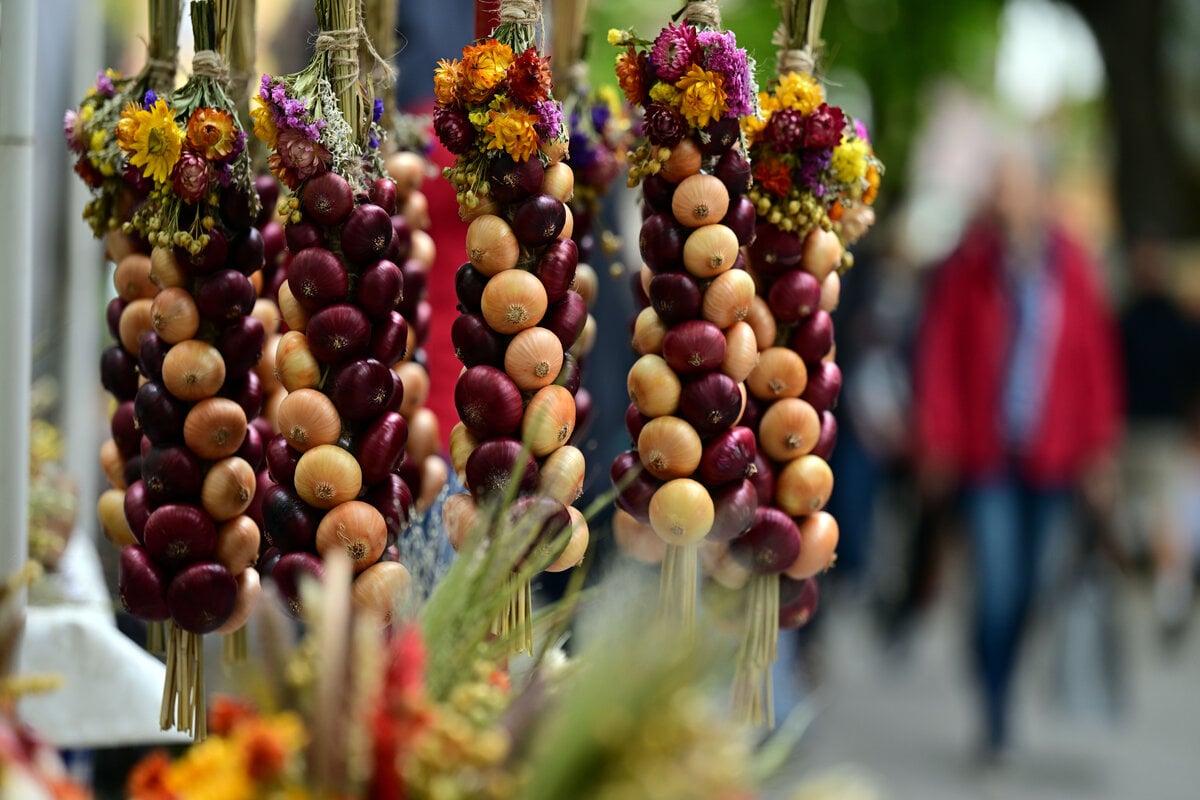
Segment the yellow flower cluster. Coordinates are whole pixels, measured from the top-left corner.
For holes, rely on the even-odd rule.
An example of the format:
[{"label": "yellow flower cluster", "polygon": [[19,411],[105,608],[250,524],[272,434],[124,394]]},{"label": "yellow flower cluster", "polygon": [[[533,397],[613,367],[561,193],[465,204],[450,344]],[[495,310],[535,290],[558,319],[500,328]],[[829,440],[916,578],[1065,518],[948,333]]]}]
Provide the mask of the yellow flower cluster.
[{"label": "yellow flower cluster", "polygon": [[773,92],[762,92],[758,93],[759,115],[742,118],[742,129],[747,139],[753,142],[766,126],[773,112],[785,109],[795,109],[808,116],[824,101],[823,89],[817,80],[810,75],[791,72],[781,77]]},{"label": "yellow flower cluster", "polygon": [[534,125],[539,121],[539,116],[521,110],[510,102],[506,101],[498,105],[500,109],[487,111],[489,121],[485,130],[492,138],[487,145],[487,149],[505,150],[515,161],[526,161],[537,152],[539,141]]},{"label": "yellow flower cluster", "polygon": [[144,175],[159,184],[167,182],[175,165],[180,157],[185,132],[176,124],[173,110],[160,97],[151,109],[143,109],[131,101],[122,112],[117,130],[118,142],[123,150],[131,154],[130,162],[133,166],[141,168]]},{"label": "yellow flower cluster", "polygon": [[848,185],[854,185],[866,178],[871,152],[869,145],[864,141],[856,137],[851,138],[843,137],[842,142],[834,149],[830,168],[835,179],[840,183]]},{"label": "yellow flower cluster", "polygon": [[266,104],[256,92],[251,98],[251,115],[253,122],[253,131],[256,137],[267,145],[268,149],[274,150],[279,132],[270,110]]},{"label": "yellow flower cluster", "polygon": [[510,46],[494,40],[488,40],[478,45],[474,45],[464,48],[461,69],[461,86],[464,99],[470,102],[483,102],[505,78],[514,58],[514,54]]},{"label": "yellow flower cluster", "polygon": [[708,71],[697,65],[693,65],[689,71],[675,83],[675,87],[680,93],[677,99],[680,112],[689,123],[697,127],[705,127],[711,122],[720,118],[728,108],[727,98],[724,88],[724,78],[719,73]]}]

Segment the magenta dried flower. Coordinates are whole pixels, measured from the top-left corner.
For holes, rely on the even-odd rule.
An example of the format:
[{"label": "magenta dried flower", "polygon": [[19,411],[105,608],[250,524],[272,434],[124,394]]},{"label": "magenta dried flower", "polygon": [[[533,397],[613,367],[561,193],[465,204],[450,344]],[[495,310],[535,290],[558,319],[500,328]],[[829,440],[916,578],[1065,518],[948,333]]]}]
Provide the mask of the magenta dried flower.
[{"label": "magenta dried flower", "polygon": [[802,148],[805,143],[806,125],[803,113],[795,109],[784,109],[772,113],[763,135],[777,153],[788,153]]},{"label": "magenta dried flower", "polygon": [[474,142],[475,132],[465,114],[460,111],[444,107],[439,107],[434,110],[433,119],[434,131],[438,138],[450,153],[457,155],[465,154]]},{"label": "magenta dried flower", "polygon": [[175,194],[188,203],[194,204],[202,200],[208,190],[210,177],[208,161],[200,154],[190,150],[183,150],[172,174],[172,182]]},{"label": "magenta dried flower", "polygon": [[845,125],[845,118],[841,108],[822,103],[806,120],[803,146],[807,148],[831,148],[836,146],[840,143]]},{"label": "magenta dried flower", "polygon": [[670,24],[660,32],[649,55],[650,65],[659,78],[672,83],[680,78],[686,73],[693,62],[699,44],[696,30],[686,23],[678,24]]}]

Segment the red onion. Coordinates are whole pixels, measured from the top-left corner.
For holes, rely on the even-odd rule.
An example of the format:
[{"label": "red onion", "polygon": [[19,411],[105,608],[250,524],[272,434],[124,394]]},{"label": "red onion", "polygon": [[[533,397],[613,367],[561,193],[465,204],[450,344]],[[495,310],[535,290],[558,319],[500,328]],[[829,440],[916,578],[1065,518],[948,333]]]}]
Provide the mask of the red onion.
[{"label": "red onion", "polygon": [[777,275],[798,265],[802,256],[803,246],[802,240],[791,233],[783,231],[771,224],[760,221],[757,226],[755,239],[749,250],[750,259],[757,271],[761,274],[767,276]]},{"label": "red onion", "polygon": [[363,500],[377,509],[384,517],[387,528],[389,541],[395,541],[408,526],[413,502],[413,496],[409,487],[401,476],[392,474],[366,492]]},{"label": "red onion", "polygon": [[[744,195],[749,189],[751,185],[751,164],[739,150],[729,149],[718,161],[714,169],[714,174],[725,186],[731,199]],[[731,227],[729,223],[729,213],[721,222]]]},{"label": "red onion", "polygon": [[373,359],[359,359],[344,365],[327,381],[326,390],[343,420],[355,423],[374,418],[390,406],[395,385],[392,376],[393,372],[388,365]]},{"label": "red onion", "polygon": [[159,444],[182,440],[183,425],[189,406],[174,398],[161,383],[153,380],[142,385],[137,391],[135,402],[135,414],[142,432],[152,443]]},{"label": "red onion", "polygon": [[524,404],[519,388],[504,372],[491,366],[481,365],[472,367],[460,376],[455,388],[455,405],[460,418],[473,434],[482,438],[507,435],[516,432],[520,427],[524,412]]},{"label": "red onion", "polygon": [[754,523],[759,500],[752,482],[745,479],[717,490],[713,495],[715,512],[713,525],[706,538],[711,541],[720,542],[728,542],[746,533]]},{"label": "red onion", "polygon": [[396,214],[391,217],[393,234],[391,245],[383,257],[397,264],[401,264],[409,258],[411,253],[412,229],[407,219],[402,215]]},{"label": "red onion", "polygon": [[156,507],[165,503],[192,501],[198,497],[204,476],[204,471],[200,461],[192,451],[183,446],[157,446],[148,450],[142,461],[142,479],[149,502]]},{"label": "red onion", "polygon": [[209,243],[197,254],[192,254],[184,247],[174,247],[174,254],[177,262],[192,275],[203,276],[223,267],[227,263],[228,249],[228,243],[223,233],[217,227],[208,231]]},{"label": "red onion", "polygon": [[[740,247],[747,247],[753,243],[756,235],[756,210],[754,204],[745,196],[730,200],[730,206],[721,222],[733,231]],[[739,255],[744,265],[744,256],[739,251]],[[734,268],[738,268],[736,264]]]},{"label": "red onion", "polygon": [[229,227],[236,231],[241,231],[250,227],[253,221],[251,214],[251,194],[234,187],[232,187],[221,193],[220,201],[220,215]]},{"label": "red onion", "polygon": [[544,495],[526,495],[516,498],[508,511],[509,524],[523,533],[530,533],[536,526],[536,531],[530,538],[525,558],[529,558],[533,553],[538,552],[547,564],[554,563],[565,549],[570,537],[559,537],[571,526],[571,517],[565,506],[559,501]]},{"label": "red onion", "polygon": [[554,303],[564,299],[573,282],[579,258],[579,252],[575,243],[570,239],[556,239],[548,245],[537,263],[535,273],[542,282],[546,290],[548,302]]},{"label": "red onion", "polygon": [[789,346],[796,351],[810,368],[824,357],[833,345],[834,331],[832,319],[828,313],[818,309],[797,326],[790,339]]},{"label": "red onion", "polygon": [[[497,437],[480,442],[471,453],[466,462],[465,475],[467,486],[478,503],[491,499],[499,499],[512,489],[519,493],[531,492],[537,487],[538,463],[528,451],[524,451],[520,441],[507,437]],[[514,479],[518,484],[512,486]]]},{"label": "red onion", "polygon": [[[286,237],[283,226],[276,219],[271,219],[259,228],[260,233],[263,239],[264,246],[265,268],[269,271],[277,266],[277,260],[287,246]],[[268,210],[264,206],[264,211]]]},{"label": "red onion", "polygon": [[489,278],[473,268],[469,261],[460,266],[456,273],[455,280],[455,287],[459,310],[463,313],[479,313],[482,301],[482,294]]},{"label": "red onion", "polygon": [[811,577],[798,581],[781,574],[780,579],[780,601],[779,624],[781,629],[793,629],[805,626],[816,611],[819,603],[819,592],[817,580]]},{"label": "red onion", "polygon": [[680,410],[682,417],[692,424],[701,435],[715,433],[727,429],[737,421],[742,405],[742,396],[737,383],[723,373],[711,372],[684,385],[680,400]]},{"label": "red onion", "polygon": [[615,503],[620,508],[633,516],[645,525],[649,525],[649,504],[654,494],[663,484],[643,468],[637,451],[630,450],[622,453],[615,458],[610,469],[610,478],[616,492]]},{"label": "red onion", "polygon": [[670,213],[672,208],[672,201],[676,185],[668,181],[660,175],[652,175],[643,179],[642,186],[642,197],[646,207],[650,209],[652,213]]},{"label": "red onion", "polygon": [[135,537],[139,544],[144,544],[144,533],[145,525],[152,510],[143,481],[139,480],[128,485],[125,491],[124,500],[124,509],[125,517]]},{"label": "red onion", "polygon": [[348,182],[339,175],[331,171],[326,171],[307,180],[303,187],[301,201],[304,214],[318,224],[327,227],[332,227],[343,221],[350,214],[354,207],[353,192]]},{"label": "red onion", "polygon": [[159,621],[167,619],[170,615],[166,602],[167,584],[167,576],[142,547],[129,545],[121,550],[118,580],[118,592],[123,606],[136,617],[150,621]]},{"label": "red onion", "polygon": [[838,428],[837,419],[830,410],[822,410],[821,415],[821,422],[820,433],[816,444],[811,452],[824,460],[829,461],[837,442]]},{"label": "red onion", "polygon": [[784,512],[774,507],[760,505],[756,510],[754,523],[746,534],[730,542],[730,554],[742,565],[756,574],[766,575],[781,573],[796,560],[800,552],[800,534],[795,522]]},{"label": "red onion", "polygon": [[569,290],[563,300],[549,306],[545,315],[540,322],[540,326],[551,330],[559,339],[565,349],[570,348],[574,343],[582,331],[587,319],[587,308],[582,296],[573,290]]},{"label": "red onion", "polygon": [[366,315],[355,306],[343,303],[326,307],[312,316],[305,331],[311,350],[317,359],[326,364],[338,365],[365,355],[369,347],[372,330]]},{"label": "red onion", "polygon": [[702,293],[696,280],[689,274],[672,272],[654,276],[650,281],[649,302],[666,326],[671,327],[700,317],[702,306]]},{"label": "red onion", "polygon": [[650,305],[650,301],[642,281],[640,272],[636,271],[630,273],[629,279],[631,286],[630,286],[637,308],[641,309]]},{"label": "red onion", "polygon": [[310,579],[320,581],[324,573],[324,566],[320,558],[308,552],[296,552],[282,554],[272,570],[272,578],[284,598],[286,610],[293,616],[299,618],[302,611],[300,588],[305,581]]},{"label": "red onion", "polygon": [[186,565],[213,558],[216,552],[217,534],[212,518],[198,505],[179,503],[161,505],[152,512],[145,525],[144,534],[146,550],[157,563],[171,569],[178,569]]},{"label": "red onion", "polygon": [[490,328],[482,315],[473,313],[459,315],[451,325],[451,339],[456,356],[464,366],[471,367],[480,365],[499,366],[503,364],[504,355],[508,339]]},{"label": "red onion", "polygon": [[415,315],[419,304],[426,294],[428,279],[428,272],[423,264],[413,259],[409,259],[400,266],[403,279],[403,290],[396,307],[404,316],[409,317]]},{"label": "red onion", "polygon": [[241,445],[235,455],[246,461],[256,473],[264,465],[265,445],[258,427],[252,425],[248,425],[245,436]]},{"label": "red onion", "polygon": [[110,422],[111,435],[117,447],[123,458],[129,458],[139,454],[143,436],[137,425],[133,401],[125,401],[118,406]]},{"label": "red onion", "polygon": [[712,323],[704,320],[689,320],[672,327],[666,334],[663,341],[663,357],[674,371],[679,374],[687,374],[707,372],[719,368],[726,352],[726,341],[723,331]]},{"label": "red onion", "polygon": [[517,162],[505,153],[501,152],[498,157],[490,160],[488,170],[488,181],[493,198],[498,202],[504,204],[514,203],[532,195],[540,189],[544,175],[544,168],[538,159],[532,158]]},{"label": "red onion", "polygon": [[247,276],[235,270],[225,269],[216,272],[204,280],[195,292],[195,302],[202,316],[213,321],[226,323],[250,314],[255,304],[256,294],[253,285]]},{"label": "red onion", "polygon": [[301,453],[290,446],[286,438],[281,434],[277,434],[269,440],[266,446],[266,456],[267,468],[272,479],[277,483],[289,487],[293,486],[295,469]]},{"label": "red onion", "polygon": [[774,472],[766,456],[760,450],[756,452],[754,463],[754,473],[748,477],[755,486],[759,505],[764,506],[770,504],[774,499],[775,481]]},{"label": "red onion", "polygon": [[418,497],[421,475],[422,465],[418,463],[405,451],[402,455],[394,473],[401,478],[410,490],[417,490]]},{"label": "red onion", "polygon": [[294,256],[309,248],[324,248],[327,244],[326,238],[321,228],[311,222],[301,221],[302,222],[288,224],[284,229],[284,233],[287,250]]},{"label": "red onion", "polygon": [[230,256],[230,264],[240,272],[248,276],[263,268],[265,264],[265,244],[261,233],[256,229],[251,227],[235,240]]},{"label": "red onion", "polygon": [[332,251],[319,247],[310,247],[294,254],[287,270],[287,278],[289,286],[298,303],[306,310],[311,313],[333,304],[344,301],[349,290],[349,275],[341,261]]},{"label": "red onion", "polygon": [[538,247],[545,245],[553,241],[563,229],[566,221],[566,206],[555,197],[545,194],[537,194],[521,202],[514,213],[512,221],[512,228],[518,240],[524,245]]},{"label": "red onion", "polygon": [[384,210],[389,216],[396,213],[397,198],[396,183],[392,179],[385,177],[374,179],[368,190],[370,201]]},{"label": "red onion", "polygon": [[373,322],[377,322],[386,319],[391,311],[395,310],[404,294],[404,275],[398,266],[387,260],[378,260],[364,270],[359,277],[355,295],[357,303]]},{"label": "red onion", "polygon": [[262,409],[263,395],[261,380],[255,372],[248,372],[240,377],[227,378],[218,393],[219,397],[235,400],[243,410],[248,420],[252,420],[258,417]]},{"label": "red onion", "polygon": [[655,272],[679,270],[682,266],[683,246],[689,231],[678,223],[670,213],[658,213],[647,218],[642,224],[639,240],[640,253],[644,262]]},{"label": "red onion", "polygon": [[128,302],[119,296],[111,299],[106,307],[105,319],[108,330],[111,337],[119,340],[119,323],[121,315]]},{"label": "red onion", "polygon": [[153,381],[161,381],[163,360],[170,346],[155,333],[149,332],[141,337],[139,344],[138,366],[144,376]]},{"label": "red onion", "polygon": [[817,309],[820,300],[821,286],[814,276],[801,270],[791,270],[780,276],[772,285],[767,297],[769,307],[779,323],[794,323],[810,315]]},{"label": "red onion", "polygon": [[648,422],[650,418],[642,414],[637,408],[636,404],[630,403],[625,414],[625,421],[626,429],[632,442],[636,442],[644,425]]},{"label": "red onion", "polygon": [[757,453],[756,439],[752,429],[742,426],[737,426],[717,434],[705,444],[697,474],[699,478],[706,486],[715,487],[734,481],[739,481],[754,474],[755,469],[754,464]]},{"label": "red onion", "polygon": [[367,203],[355,207],[348,216],[342,230],[340,241],[344,255],[353,264],[364,265],[382,258],[388,249],[394,234],[391,215],[378,205]]},{"label": "red onion", "polygon": [[142,456],[136,456],[126,460],[123,467],[122,474],[122,479],[127,486],[132,483],[140,479],[142,475],[141,466]]},{"label": "red onion", "polygon": [[736,117],[723,117],[712,121],[703,131],[702,135],[698,137],[698,143],[703,154],[709,156],[719,156],[730,150],[740,137],[740,123]]},{"label": "red onion", "polygon": [[291,489],[283,485],[277,485],[269,490],[263,498],[262,507],[264,538],[268,544],[277,547],[284,552],[291,552],[314,549],[316,532],[321,516],[320,512],[310,507]]},{"label": "red onion", "polygon": [[194,564],[179,573],[172,581],[167,592],[167,604],[174,624],[187,631],[198,634],[210,633],[225,623],[233,612],[237,599],[237,581],[227,568],[216,562]]},{"label": "red onion", "polygon": [[277,485],[266,470],[262,470],[257,473],[255,495],[245,513],[259,526],[260,532],[263,528],[263,502],[267,493]]},{"label": "red onion", "polygon": [[582,372],[578,360],[569,353],[564,354],[563,365],[559,373],[554,382],[555,385],[563,386],[573,395],[577,394],[581,385]]},{"label": "red onion", "polygon": [[[801,398],[811,404],[819,413],[831,410],[836,406],[837,400],[842,384],[842,377],[841,370],[835,362],[822,362],[809,368],[808,382]],[[836,437],[836,428],[834,433]]]},{"label": "red onion", "polygon": [[579,388],[575,394],[576,416],[575,427],[567,444],[577,445],[586,437],[593,410],[593,401],[591,393],[585,388]]},{"label": "red onion", "polygon": [[261,358],[265,340],[265,333],[262,323],[254,316],[243,316],[232,321],[224,328],[217,340],[216,345],[222,356],[225,364],[227,380],[250,374]]},{"label": "red onion", "polygon": [[381,482],[394,470],[404,450],[408,435],[408,424],[398,412],[386,412],[380,416],[356,438],[355,454],[362,469],[362,482],[364,486],[372,486]]},{"label": "red onion", "polygon": [[433,308],[431,303],[427,300],[421,300],[417,305],[413,315],[413,324],[418,342],[423,342],[427,340],[430,332],[433,318]]},{"label": "red onion", "polygon": [[135,359],[119,345],[114,345],[104,350],[101,359],[100,373],[103,387],[119,401],[132,400],[138,392],[138,380],[137,365]]},{"label": "red onion", "polygon": [[404,358],[407,351],[408,339],[408,321],[397,311],[390,311],[385,320],[374,327],[368,349],[369,356],[385,364],[394,364]]}]

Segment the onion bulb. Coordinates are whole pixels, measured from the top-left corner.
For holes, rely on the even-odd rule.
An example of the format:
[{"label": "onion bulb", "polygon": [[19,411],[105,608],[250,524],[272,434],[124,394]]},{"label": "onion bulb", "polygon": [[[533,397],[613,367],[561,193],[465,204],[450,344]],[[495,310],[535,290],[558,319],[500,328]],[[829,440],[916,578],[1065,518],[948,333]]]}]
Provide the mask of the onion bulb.
[{"label": "onion bulb", "polygon": [[721,273],[708,287],[704,294],[702,309],[702,314],[705,319],[724,329],[747,318],[755,295],[755,287],[753,279],[745,270],[735,269]]},{"label": "onion bulb", "polygon": [[261,579],[256,569],[248,568],[235,575],[236,583],[236,600],[232,611],[226,621],[213,631],[218,634],[226,634],[234,632],[245,626],[257,605],[258,601],[261,596]]},{"label": "onion bulb", "polygon": [[125,490],[113,488],[102,493],[97,504],[97,514],[106,538],[118,548],[124,548],[138,543],[130,525],[126,518],[124,507],[125,499]]},{"label": "onion bulb", "polygon": [[684,138],[672,148],[668,159],[663,164],[660,174],[667,181],[674,184],[679,184],[686,178],[700,172],[702,155],[699,148],[691,138]]},{"label": "onion bulb", "polygon": [[223,358],[216,348],[201,340],[191,339],[176,344],[168,351],[163,363],[163,382],[169,392],[178,399],[193,402],[212,397],[219,391],[224,381],[226,372]]},{"label": "onion bulb", "polygon": [[792,350],[784,347],[771,347],[759,353],[759,360],[757,365],[747,378],[747,387],[755,397],[765,400],[800,397],[807,385],[807,370],[801,357]]},{"label": "onion bulb", "polygon": [[820,422],[817,413],[810,404],[798,398],[786,398],[771,405],[763,414],[759,428],[759,447],[764,454],[775,461],[786,462],[808,453],[816,443],[820,430]]},{"label": "onion bulb", "polygon": [[585,458],[579,449],[569,444],[555,450],[546,458],[538,472],[537,492],[550,497],[568,506],[581,496],[585,477]]},{"label": "onion bulb", "polygon": [[449,496],[444,503],[442,510],[442,521],[450,543],[459,552],[468,539],[473,529],[479,520],[478,509],[472,495],[465,493]]},{"label": "onion bulb", "polygon": [[747,322],[737,322],[725,330],[726,347],[725,356],[720,365],[721,371],[740,384],[747,379],[757,365],[760,357],[757,340],[753,329]]},{"label": "onion bulb", "polygon": [[320,445],[334,444],[341,435],[342,426],[340,418],[331,400],[324,394],[314,389],[301,389],[287,394],[280,403],[276,414],[277,428],[293,448],[303,452]]},{"label": "onion bulb", "polygon": [[589,531],[587,522],[582,513],[577,509],[568,505],[567,511],[571,518],[571,536],[565,548],[555,561],[546,567],[546,572],[561,572],[579,565],[582,561],[589,544]]},{"label": "onion bulb", "polygon": [[175,344],[193,338],[199,329],[200,314],[195,302],[190,293],[182,288],[168,288],[159,293],[152,301],[151,310],[151,319],[154,330],[163,340],[170,344]]},{"label": "onion bulb", "polygon": [[131,253],[120,260],[113,274],[113,282],[118,296],[127,301],[132,301],[142,298],[153,298],[158,291],[158,287],[151,279],[151,258],[143,253]]},{"label": "onion bulb", "polygon": [[836,559],[836,549],[839,537],[838,521],[831,515],[823,511],[812,514],[801,521],[799,527],[801,542],[800,556],[784,571],[788,577],[799,580],[811,577],[830,568]]},{"label": "onion bulb", "polygon": [[397,609],[402,607],[407,600],[411,587],[412,580],[408,569],[400,562],[392,561],[381,561],[371,565],[356,576],[351,586],[351,600],[357,608],[377,616],[382,626],[390,625]]},{"label": "onion bulb", "polygon": [[223,459],[211,465],[204,478],[201,490],[201,505],[217,522],[225,522],[243,514],[249,506],[254,497],[256,485],[256,474],[250,464],[242,458],[236,456]]},{"label": "onion bulb", "polygon": [[843,248],[837,234],[818,227],[812,230],[804,241],[801,265],[804,270],[816,277],[818,282],[823,282],[827,277],[841,261]]},{"label": "onion bulb", "polygon": [[350,500],[334,507],[322,520],[317,530],[316,549],[323,556],[340,548],[346,553],[354,567],[356,573],[361,572],[378,561],[386,546],[386,523],[381,513],[371,505],[362,501]]},{"label": "onion bulb", "polygon": [[561,343],[556,335],[547,329],[535,326],[521,331],[512,339],[504,353],[504,370],[523,391],[534,391],[550,385],[555,379],[562,367],[563,351]]},{"label": "onion bulb", "polygon": [[196,404],[188,413],[184,423],[184,441],[193,452],[201,458],[210,460],[223,459],[236,453],[244,441],[248,424],[244,410],[236,401],[226,398],[211,397]]},{"label": "onion bulb", "polygon": [[649,417],[658,417],[672,414],[678,409],[682,388],[680,380],[664,359],[657,355],[644,355],[635,362],[628,375],[627,386],[629,396],[640,412]]},{"label": "onion bulb", "polygon": [[649,511],[650,524],[655,533],[666,543],[679,546],[697,543],[707,535],[713,524],[715,511],[713,501],[706,488],[698,482],[689,478],[677,478],[666,483],[656,491],[650,502]]},{"label": "onion bulb", "polygon": [[259,526],[248,516],[242,515],[230,519],[218,527],[217,534],[216,560],[228,569],[236,577],[248,568],[254,566],[258,561],[261,538]]},{"label": "onion bulb", "polygon": [[309,314],[303,307],[294,294],[288,281],[284,280],[277,290],[277,301],[281,316],[285,324],[293,331],[303,332],[306,328],[309,320]]},{"label": "onion bulb", "polygon": [[693,230],[684,243],[683,252],[683,263],[688,272],[700,278],[711,278],[732,268],[738,256],[739,248],[736,235],[728,227],[718,224],[712,224]]},{"label": "onion bulb", "polygon": [[651,474],[662,480],[685,477],[693,474],[699,465],[703,449],[700,437],[694,428],[681,418],[670,416],[662,416],[650,420],[642,429],[638,438],[638,453],[642,463]]},{"label": "onion bulb", "polygon": [[121,312],[118,325],[119,339],[123,348],[129,353],[136,357],[139,352],[140,342],[143,335],[147,333],[153,332],[152,309],[152,300],[145,298],[140,298],[128,303]]},{"label": "onion bulb", "polygon": [[536,457],[545,457],[566,443],[574,430],[576,412],[574,396],[563,386],[551,385],[538,390],[526,407],[521,427],[522,437]]},{"label": "onion bulb", "polygon": [[635,321],[632,342],[635,351],[641,355],[656,354],[661,354],[664,340],[667,333],[667,327],[654,309],[648,306],[639,313]]},{"label": "onion bulb", "polygon": [[331,444],[322,444],[307,450],[300,458],[296,466],[294,480],[296,493],[309,505],[321,509],[329,509],[357,498],[362,488],[362,470],[352,454],[339,446]]},{"label": "onion bulb", "polygon": [[722,181],[713,175],[699,173],[688,177],[679,183],[672,197],[672,212],[675,218],[684,225],[694,228],[720,222],[729,208],[729,196],[728,191]]},{"label": "onion bulb", "polygon": [[664,560],[666,544],[655,533],[653,529],[637,520],[634,516],[619,508],[615,510],[613,521],[613,534],[620,550],[627,556],[642,563],[657,564]]},{"label": "onion bulb", "polygon": [[471,453],[479,443],[479,440],[461,420],[452,428],[449,439],[451,466],[461,481],[465,475],[466,463]]},{"label": "onion bulb", "polygon": [[794,517],[815,513],[823,508],[828,500],[833,488],[834,475],[826,461],[817,456],[809,454],[789,461],[778,473],[776,487],[776,502],[780,508]]},{"label": "onion bulb", "polygon": [[321,378],[321,366],[312,351],[307,338],[302,332],[291,329],[280,338],[276,347],[274,373],[280,384],[290,393],[303,389],[314,389],[319,385]]},{"label": "onion bulb", "polygon": [[756,295],[752,302],[746,320],[755,333],[759,350],[761,351],[774,346],[776,342],[777,328],[774,317],[766,301],[760,296]]},{"label": "onion bulb", "polygon": [[489,281],[483,292],[481,311],[489,326],[501,334],[514,334],[538,324],[546,313],[548,301],[544,286],[533,273],[523,270],[512,269],[496,275]]},{"label": "onion bulb", "polygon": [[485,275],[492,276],[515,267],[518,261],[520,250],[516,235],[506,221],[497,215],[485,214],[474,219],[468,228],[466,239],[466,245],[468,257],[473,267]]}]

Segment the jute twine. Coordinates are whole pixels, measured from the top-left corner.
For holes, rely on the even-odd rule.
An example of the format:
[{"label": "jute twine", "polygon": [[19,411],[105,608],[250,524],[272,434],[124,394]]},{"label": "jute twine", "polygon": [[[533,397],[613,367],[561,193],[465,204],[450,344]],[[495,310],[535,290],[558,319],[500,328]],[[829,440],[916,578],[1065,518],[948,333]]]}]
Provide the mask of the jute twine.
[{"label": "jute twine", "polygon": [[395,82],[396,70],[389,61],[381,56],[370,39],[361,21],[356,28],[323,31],[317,36],[314,47],[317,52],[326,52],[330,54],[330,67],[349,67],[353,64],[357,68],[358,62],[356,55],[360,42],[364,43],[374,62],[374,69],[381,73],[381,80],[386,86]]},{"label": "jute twine", "polygon": [[715,0],[690,0],[685,7],[683,14],[683,19],[690,22],[697,27],[719,30],[721,26],[721,21],[719,5]]},{"label": "jute twine", "polygon": [[800,49],[784,49],[779,52],[778,61],[778,74],[782,76],[792,72],[810,75],[815,75],[816,65],[816,57],[812,50],[806,46]]},{"label": "jute twine", "polygon": [[192,69],[193,76],[211,78],[217,80],[225,87],[229,82],[229,69],[223,57],[213,50],[205,49],[196,52],[193,58]]},{"label": "jute twine", "polygon": [[147,58],[146,65],[149,75],[149,83],[151,87],[169,89],[174,76],[176,66],[174,60],[170,60],[154,58]]},{"label": "jute twine", "polygon": [[499,20],[501,24],[523,24],[533,26],[540,24],[542,16],[540,0],[507,0],[501,4],[499,11]]}]

